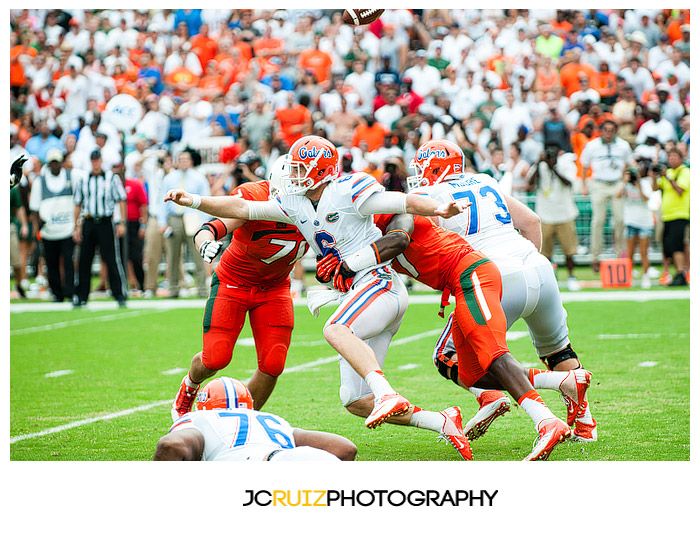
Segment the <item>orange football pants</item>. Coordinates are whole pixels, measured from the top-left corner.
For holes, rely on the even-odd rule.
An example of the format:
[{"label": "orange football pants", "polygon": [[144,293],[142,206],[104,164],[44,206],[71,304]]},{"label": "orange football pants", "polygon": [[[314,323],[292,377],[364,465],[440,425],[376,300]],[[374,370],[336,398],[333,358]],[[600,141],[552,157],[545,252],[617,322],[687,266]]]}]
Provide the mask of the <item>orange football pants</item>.
[{"label": "orange football pants", "polygon": [[502,284],[500,273],[494,263],[479,253],[475,252],[468,255],[462,259],[455,269],[451,287],[456,300],[452,333],[453,340],[457,354],[459,379],[468,387],[477,382],[486,372],[494,360],[509,351],[506,341],[507,321],[501,305]]},{"label": "orange football pants", "polygon": [[294,323],[292,299],[290,293],[289,280],[272,287],[247,287],[229,280],[221,280],[214,271],[209,295],[205,308],[203,320],[203,346],[202,361],[205,367],[214,370],[221,370],[231,362],[234,347],[245,322],[248,313],[256,350],[258,367],[261,372],[277,377],[283,372]]}]

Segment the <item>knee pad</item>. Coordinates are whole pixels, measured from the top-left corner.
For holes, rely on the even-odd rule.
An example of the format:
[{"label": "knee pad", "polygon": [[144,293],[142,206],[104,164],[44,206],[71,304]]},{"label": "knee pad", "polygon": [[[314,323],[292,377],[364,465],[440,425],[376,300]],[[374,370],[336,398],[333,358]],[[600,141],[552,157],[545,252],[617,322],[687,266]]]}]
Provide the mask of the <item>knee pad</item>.
[{"label": "knee pad", "polygon": [[262,372],[271,376],[276,377],[280,376],[284,370],[288,348],[286,344],[277,343],[268,348],[263,349],[263,355],[258,358],[258,369]]},{"label": "knee pad", "polygon": [[[550,355],[545,357],[540,358],[550,371],[555,369],[553,368],[560,363],[570,359],[576,359],[578,362],[578,357],[573,349],[570,344],[564,348]],[[579,360],[579,368],[581,367]]]},{"label": "knee pad", "polygon": [[453,352],[448,352],[444,354],[441,353],[434,356],[434,363],[441,375],[445,378],[453,382],[459,386],[458,361],[453,357],[457,354]]},{"label": "knee pad", "polygon": [[233,350],[233,345],[228,336],[221,334],[212,334],[211,331],[205,339],[205,343],[202,353],[202,363],[206,368],[214,370],[220,370],[226,367],[231,362]]}]

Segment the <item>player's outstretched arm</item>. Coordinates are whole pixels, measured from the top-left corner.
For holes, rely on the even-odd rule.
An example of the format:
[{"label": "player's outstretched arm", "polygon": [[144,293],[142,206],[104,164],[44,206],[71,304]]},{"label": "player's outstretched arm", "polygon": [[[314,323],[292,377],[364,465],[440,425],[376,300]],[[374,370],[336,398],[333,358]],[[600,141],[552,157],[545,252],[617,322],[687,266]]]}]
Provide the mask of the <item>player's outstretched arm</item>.
[{"label": "player's outstretched arm", "polygon": [[205,442],[204,437],[199,430],[192,428],[174,431],[162,437],[157,444],[153,459],[155,461],[197,461],[201,460],[204,449]]},{"label": "player's outstretched arm", "polygon": [[181,206],[194,208],[211,215],[222,218],[235,218],[245,220],[250,219],[249,215],[248,202],[243,198],[231,196],[200,196],[196,194],[191,194],[182,189],[174,189],[167,192],[164,198],[165,202],[171,201]]},{"label": "player's outstretched arm", "polygon": [[511,196],[505,194],[506,203],[511,216],[514,227],[520,231],[521,235],[528,239],[534,244],[538,251],[541,249],[542,237],[540,218],[537,214],[524,204]]},{"label": "player's outstretched arm", "polygon": [[340,435],[326,432],[303,430],[305,429],[294,428],[294,439],[297,446],[309,446],[324,450],[334,455],[343,461],[354,461],[357,453],[357,447],[352,441]]},{"label": "player's outstretched arm", "polygon": [[450,218],[459,214],[471,204],[465,201],[458,202],[453,200],[447,203],[441,203],[427,196],[412,194],[406,194],[406,213],[427,216],[439,216],[446,219]]}]

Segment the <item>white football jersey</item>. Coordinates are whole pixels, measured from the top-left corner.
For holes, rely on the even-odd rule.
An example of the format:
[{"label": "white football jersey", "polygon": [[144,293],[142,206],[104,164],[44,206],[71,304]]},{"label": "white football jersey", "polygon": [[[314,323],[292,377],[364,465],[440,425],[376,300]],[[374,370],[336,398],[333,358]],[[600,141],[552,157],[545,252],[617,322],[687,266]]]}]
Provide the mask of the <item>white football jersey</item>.
[{"label": "white football jersey", "polygon": [[[375,226],[373,216],[363,216],[358,210],[368,198],[375,193],[384,191],[384,187],[371,176],[364,173],[352,173],[333,180],[324,190],[316,208],[306,196],[287,195],[280,193],[274,198],[280,211],[286,216],[288,222],[297,227],[316,254],[324,256],[335,249],[342,258],[346,258],[382,237],[382,232]],[[376,265],[356,274],[355,280],[359,281],[365,273],[377,268]],[[379,266],[390,264],[386,262]]]},{"label": "white football jersey", "polygon": [[236,451],[247,451],[248,458],[263,460],[271,452],[278,449],[291,449],[295,447],[293,428],[285,419],[269,413],[240,408],[195,411],[187,413],[174,422],[169,431],[195,428],[203,434],[205,443],[202,461],[214,461],[224,459],[236,459],[235,455]]},{"label": "white football jersey", "polygon": [[472,176],[462,175],[454,179],[431,186],[414,189],[411,193],[426,195],[442,203],[454,200],[466,200],[472,203],[463,213],[448,219],[440,218],[440,226],[461,235],[476,249],[483,253],[500,267],[510,259],[517,258],[522,259],[536,249],[533,243],[521,236],[512,223],[512,219],[505,200],[505,196],[498,183],[495,179],[485,174],[477,174]]}]

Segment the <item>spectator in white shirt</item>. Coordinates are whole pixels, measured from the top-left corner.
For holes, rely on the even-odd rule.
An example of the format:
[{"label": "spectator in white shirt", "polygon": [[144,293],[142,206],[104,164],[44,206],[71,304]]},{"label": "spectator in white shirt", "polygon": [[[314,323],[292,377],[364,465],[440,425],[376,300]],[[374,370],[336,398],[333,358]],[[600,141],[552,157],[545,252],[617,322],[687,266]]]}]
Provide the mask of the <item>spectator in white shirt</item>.
[{"label": "spectator in white shirt", "polygon": [[362,60],[354,60],[352,63],[352,72],[345,77],[345,86],[352,88],[356,92],[360,99],[357,107],[356,112],[361,115],[365,115],[372,112],[372,108],[373,100],[376,93],[375,84],[375,79],[374,75],[366,70],[366,62]]},{"label": "spectator in white shirt", "polygon": [[667,120],[661,118],[661,109],[658,103],[652,101],[647,104],[645,114],[649,119],[640,126],[636,138],[636,143],[639,144],[653,145],[657,142],[663,145],[669,141],[677,142],[677,136],[673,125]]},{"label": "spectator in white shirt", "polygon": [[573,92],[569,98],[572,106],[573,106],[580,101],[589,101],[592,103],[600,103],[601,98],[598,92],[590,87],[590,82],[588,78],[585,74],[581,73],[578,78],[580,87],[580,90]]},{"label": "spectator in white shirt", "polygon": [[508,153],[511,144],[517,139],[518,134],[518,130],[522,125],[529,129],[534,129],[530,115],[525,107],[516,103],[512,90],[505,91],[506,104],[497,108],[493,113],[489,126],[492,131],[497,131],[499,136],[504,153]]},{"label": "spectator in white shirt", "polygon": [[685,107],[679,102],[670,98],[670,88],[668,84],[664,83],[659,83],[656,88],[656,93],[659,100],[659,104],[661,108],[662,117],[670,122],[674,126],[674,130],[678,128],[680,119],[685,115]]},{"label": "spectator in white shirt", "polygon": [[453,22],[449,29],[449,33],[444,37],[442,47],[442,56],[447,60],[455,64],[460,62],[462,56],[462,52],[473,44],[473,40],[467,35],[461,31],[460,25],[456,22]]},{"label": "spectator in white shirt", "polygon": [[392,87],[385,92],[386,104],[377,109],[375,113],[375,117],[378,122],[384,126],[387,130],[391,130],[393,123],[403,117],[401,106],[396,102],[398,95],[397,90]]},{"label": "spectator in white shirt", "polygon": [[[654,88],[654,80],[649,70],[641,65],[641,60],[637,57],[632,57],[629,62],[629,66],[619,71],[619,76],[623,78],[627,84],[634,88],[636,99],[641,100],[643,92]],[[612,65],[610,65],[610,70],[613,71]]]},{"label": "spectator in white shirt", "polygon": [[416,52],[416,64],[405,71],[404,75],[413,80],[413,90],[420,96],[424,98],[432,96],[439,91],[441,78],[440,73],[438,69],[427,64],[427,52],[422,49]]},{"label": "spectator in white shirt", "polygon": [[[588,192],[587,183],[590,183],[592,213],[591,230],[591,252],[592,260],[591,265],[594,272],[598,272],[600,267],[599,257],[602,251],[603,230],[607,217],[607,205],[610,200],[614,225],[614,242],[615,252],[618,256],[622,250],[623,212],[623,204],[621,199],[615,197],[624,172],[632,162],[632,151],[629,143],[617,136],[617,124],[613,121],[608,120],[603,122],[600,127],[601,136],[593,139],[586,144],[582,152],[581,157],[583,184],[582,193],[587,196]],[[591,179],[587,179],[589,168],[592,172]]]}]

